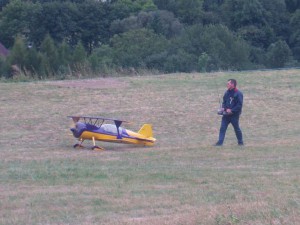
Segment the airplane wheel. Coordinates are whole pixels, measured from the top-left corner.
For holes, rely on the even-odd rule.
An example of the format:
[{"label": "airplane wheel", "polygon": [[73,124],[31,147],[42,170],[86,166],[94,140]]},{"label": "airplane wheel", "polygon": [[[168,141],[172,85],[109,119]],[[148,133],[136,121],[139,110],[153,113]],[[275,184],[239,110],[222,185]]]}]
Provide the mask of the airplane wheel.
[{"label": "airplane wheel", "polygon": [[99,151],[103,151],[104,149],[98,146],[94,146],[93,145],[92,150]]},{"label": "airplane wheel", "polygon": [[76,144],[72,147],[77,148],[82,148],[84,147],[80,144]]}]

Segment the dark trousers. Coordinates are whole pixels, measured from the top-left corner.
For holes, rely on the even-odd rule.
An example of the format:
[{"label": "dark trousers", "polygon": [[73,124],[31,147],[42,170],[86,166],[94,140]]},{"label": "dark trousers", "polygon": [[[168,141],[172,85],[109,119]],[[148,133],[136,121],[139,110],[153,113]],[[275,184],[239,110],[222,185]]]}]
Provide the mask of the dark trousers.
[{"label": "dark trousers", "polygon": [[222,119],[219,135],[219,139],[218,143],[221,144],[223,144],[225,137],[226,131],[228,127],[229,124],[231,123],[234,129],[238,142],[238,144],[243,144],[243,139],[242,132],[239,126],[239,115],[232,115],[230,116],[223,116]]}]

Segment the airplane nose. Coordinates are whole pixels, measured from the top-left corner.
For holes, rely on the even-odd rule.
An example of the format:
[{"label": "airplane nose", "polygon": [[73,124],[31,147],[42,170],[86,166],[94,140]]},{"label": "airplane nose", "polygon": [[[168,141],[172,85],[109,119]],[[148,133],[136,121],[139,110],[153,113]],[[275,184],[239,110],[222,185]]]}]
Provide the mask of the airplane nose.
[{"label": "airplane nose", "polygon": [[80,136],[80,135],[77,129],[76,128],[72,128],[70,129],[74,137],[79,138]]}]

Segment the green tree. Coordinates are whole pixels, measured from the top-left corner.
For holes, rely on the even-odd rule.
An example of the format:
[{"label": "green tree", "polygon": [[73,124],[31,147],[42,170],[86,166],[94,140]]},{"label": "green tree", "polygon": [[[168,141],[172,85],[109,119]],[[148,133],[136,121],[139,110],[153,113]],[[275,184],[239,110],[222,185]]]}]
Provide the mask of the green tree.
[{"label": "green tree", "polygon": [[110,29],[115,34],[126,32],[133,29],[139,29],[144,28],[151,29],[157,34],[161,34],[168,38],[172,38],[179,34],[183,31],[183,26],[178,19],[174,17],[174,14],[168,11],[162,10],[156,10],[158,11],[145,12],[141,12],[136,16],[131,16],[122,20],[116,20],[112,22]]},{"label": "green tree", "polygon": [[268,26],[273,30],[274,34],[274,41],[271,41],[272,43],[280,39],[288,40],[289,32],[289,18],[290,14],[287,11],[287,7],[285,1],[286,0],[260,0],[262,4],[262,5],[266,11],[265,18],[267,22],[267,26]]},{"label": "green tree", "polygon": [[199,66],[199,58],[203,53],[207,54],[208,59],[206,69],[210,71],[212,70],[225,69],[234,69],[239,70],[247,68],[250,64],[249,57],[250,52],[249,47],[245,41],[241,39],[226,27],[222,25],[211,25],[207,26],[195,25],[188,28],[184,34],[179,39],[176,44],[178,48],[182,48],[186,51],[196,56],[195,66],[198,70]]},{"label": "green tree", "polygon": [[73,54],[72,61],[72,65],[73,69],[77,72],[81,72],[83,70],[86,63],[87,58],[85,50],[82,43],[80,41],[76,46]]},{"label": "green tree", "polygon": [[53,1],[49,2],[43,2],[40,6],[40,10],[36,14],[35,20],[31,23],[32,31],[31,39],[38,47],[44,39],[47,34],[51,36],[55,43],[59,43],[65,40],[71,45],[75,45],[80,39],[80,29],[78,26],[78,21],[80,20],[79,13],[78,5],[74,3],[68,1],[64,2]]},{"label": "green tree", "polygon": [[108,45],[103,45],[98,48],[95,49],[88,59],[89,62],[91,67],[92,71],[96,73],[100,72],[101,73],[107,73],[109,69],[110,69],[114,68],[113,59],[113,49]]},{"label": "green tree", "polygon": [[209,55],[205,52],[201,53],[201,54],[198,59],[199,71],[204,72],[208,71],[207,70],[207,66],[209,61]]},{"label": "green tree", "polygon": [[167,40],[162,36],[155,34],[152,30],[143,29],[137,30],[132,30],[122,34],[116,36],[111,39],[113,51],[114,63],[122,67],[147,67],[146,62],[149,57],[154,54],[159,54],[157,53],[162,52],[167,48],[168,44]]},{"label": "green tree", "polygon": [[26,60],[26,47],[22,37],[19,35],[18,35],[15,40],[13,47],[8,57],[8,61],[10,65],[14,65],[18,66],[20,70],[24,71],[25,70]]},{"label": "green tree", "polygon": [[225,0],[204,0],[203,5],[203,24],[217,24],[222,23],[222,19],[220,15],[222,15],[222,12],[221,7]]},{"label": "green tree", "polygon": [[43,72],[41,66],[42,61],[42,57],[40,53],[37,51],[35,47],[30,47],[32,48],[27,49],[25,58],[25,62],[26,70],[30,72],[31,74],[31,76],[35,77],[42,73]]},{"label": "green tree", "polygon": [[293,53],[295,59],[300,60],[300,10],[299,8],[291,17],[289,25],[290,25],[291,33],[289,39],[289,44]]},{"label": "green tree", "polygon": [[58,50],[58,56],[60,64],[60,66],[67,67],[70,63],[72,59],[72,52],[70,47],[65,40],[59,45]]},{"label": "green tree", "polygon": [[249,64],[249,47],[247,43],[229,30],[227,27],[219,25],[209,25],[211,26],[205,27],[203,35],[200,36],[200,42],[202,43],[202,47],[203,51],[207,53],[212,60],[213,64],[220,69],[230,69],[239,70],[248,68]]},{"label": "green tree", "polygon": [[57,72],[59,67],[58,54],[57,49],[53,40],[51,36],[48,34],[43,41],[40,48],[40,52],[42,53],[42,65],[43,69],[41,70],[45,71],[45,75],[49,77],[50,76],[54,76],[56,72]]},{"label": "green tree", "polygon": [[300,9],[300,1],[298,0],[285,0],[286,6],[287,4],[287,10],[288,8],[289,12],[293,12],[292,13],[299,9]]},{"label": "green tree", "polygon": [[149,11],[156,10],[157,8],[153,0],[116,0],[118,1],[113,1],[112,8],[111,6],[112,11],[112,15],[114,15],[114,19],[113,20],[119,19],[123,19],[135,14],[141,11]]},{"label": "green tree", "polygon": [[237,32],[243,39],[247,40],[247,42],[256,47],[264,48],[266,49],[271,43],[275,41],[275,34],[273,29],[270,25],[268,20],[269,16],[268,17],[269,12],[265,9],[264,5],[268,5],[265,0],[265,4],[263,5],[261,0],[226,0],[222,6],[222,18],[223,20],[230,30]]},{"label": "green tree", "polygon": [[178,17],[182,23],[190,25],[198,23],[202,23],[203,13],[203,0],[175,0],[177,1],[171,0],[163,0],[165,1],[158,0],[154,0],[155,5],[156,4],[158,8],[162,10],[166,10],[174,13],[176,17]]},{"label": "green tree", "polygon": [[175,13],[181,20],[184,24],[188,24],[190,25],[198,23],[202,23],[203,15],[202,4],[203,6],[203,0],[178,0],[177,3],[176,7],[177,9]]},{"label": "green tree", "polygon": [[5,58],[0,56],[0,79],[1,77],[8,78],[10,77],[10,66],[8,62]]},{"label": "green tree", "polygon": [[110,10],[104,2],[98,1],[86,1],[78,5],[78,7],[80,12],[77,24],[80,31],[80,40],[90,55],[92,53],[93,49],[99,46],[104,43],[108,42],[110,36],[109,29],[110,24],[109,15]]},{"label": "green tree", "polygon": [[140,1],[140,3],[142,6],[142,11],[153,11],[157,10],[157,8],[153,1],[154,0],[142,0],[144,1]]},{"label": "green tree", "polygon": [[264,8],[259,0],[226,0],[222,6],[222,18],[230,29],[237,30],[242,27],[251,25],[260,27],[265,25],[266,23],[266,12]]},{"label": "green tree", "polygon": [[0,11],[2,11],[2,8],[6,6],[9,2],[9,0],[0,0]]},{"label": "green tree", "polygon": [[266,68],[266,50],[262,48],[252,46],[248,47],[250,48],[249,59],[253,65],[249,68],[255,69],[258,68]]},{"label": "green tree", "polygon": [[32,30],[30,28],[30,22],[34,20],[36,14],[39,9],[38,6],[29,1],[12,0],[4,7],[0,13],[0,40],[5,46],[10,47],[14,44],[14,40],[19,33],[25,38],[26,43],[29,36]]},{"label": "green tree", "polygon": [[240,28],[237,32],[239,35],[251,45],[255,47],[260,47],[258,48],[266,49],[270,44],[276,40],[276,36],[273,29],[269,26],[262,27],[260,28],[256,26],[252,25],[248,25],[250,26],[245,26]]},{"label": "green tree", "polygon": [[166,58],[164,64],[164,70],[167,72],[187,72],[196,71],[198,70],[197,65],[197,56],[188,52],[181,48],[177,49],[175,50],[177,51],[171,51]]},{"label": "green tree", "polygon": [[287,62],[291,59],[291,51],[289,47],[285,41],[280,40],[270,45],[267,51],[267,63],[269,67],[274,68],[280,68],[284,67]]}]

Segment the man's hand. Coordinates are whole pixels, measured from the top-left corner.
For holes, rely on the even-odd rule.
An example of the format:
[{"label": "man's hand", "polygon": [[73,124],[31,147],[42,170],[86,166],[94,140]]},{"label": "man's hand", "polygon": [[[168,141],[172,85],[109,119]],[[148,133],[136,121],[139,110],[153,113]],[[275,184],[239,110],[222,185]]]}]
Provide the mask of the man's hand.
[{"label": "man's hand", "polygon": [[228,114],[232,114],[232,113],[231,109],[226,109],[226,111]]}]

